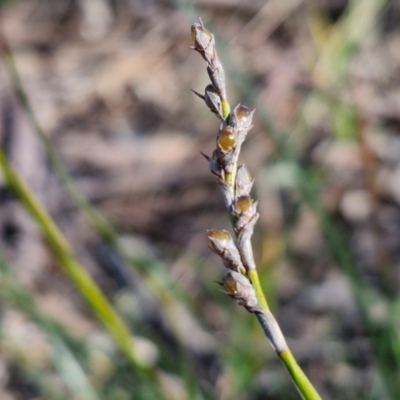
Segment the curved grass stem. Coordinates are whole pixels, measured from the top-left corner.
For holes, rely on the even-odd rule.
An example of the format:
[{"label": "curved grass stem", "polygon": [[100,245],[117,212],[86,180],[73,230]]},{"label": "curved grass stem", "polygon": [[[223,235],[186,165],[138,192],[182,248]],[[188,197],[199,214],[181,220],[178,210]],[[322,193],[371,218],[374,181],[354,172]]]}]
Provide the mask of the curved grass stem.
[{"label": "curved grass stem", "polygon": [[85,269],[77,262],[67,241],[48,213],[46,211],[29,188],[10,164],[2,149],[0,147],[0,164],[6,180],[8,184],[14,191],[27,210],[28,210],[41,229],[45,237],[62,268],[71,281],[74,283],[93,311],[109,333],[121,351],[127,358],[136,371],[141,375],[141,377],[154,383],[158,389],[158,370],[137,355],[133,339],[128,329],[103,293]]}]

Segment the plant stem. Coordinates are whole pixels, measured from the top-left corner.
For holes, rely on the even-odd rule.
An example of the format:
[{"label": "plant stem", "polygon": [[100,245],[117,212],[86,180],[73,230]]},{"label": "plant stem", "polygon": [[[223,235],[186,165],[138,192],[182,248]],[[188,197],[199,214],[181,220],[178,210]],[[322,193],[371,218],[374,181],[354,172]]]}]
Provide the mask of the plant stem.
[{"label": "plant stem", "polygon": [[221,101],[222,109],[222,113],[225,120],[228,119],[228,118],[230,114],[230,106],[229,102],[225,99]]},{"label": "plant stem", "polygon": [[309,380],[300,367],[297,362],[293,355],[289,349],[288,349],[278,354],[281,360],[287,369],[293,380],[299,392],[304,400],[321,400],[320,396]]},{"label": "plant stem", "polygon": [[157,370],[136,355],[133,339],[126,326],[100,289],[87,272],[75,259],[69,245],[64,236],[46,211],[29,188],[10,164],[2,149],[0,147],[0,165],[2,169],[6,180],[8,184],[15,192],[28,211],[29,211],[40,227],[50,246],[64,271],[77,287],[92,309],[98,318],[103,324],[123,353],[134,367],[144,378],[149,379],[154,382],[157,380]]},{"label": "plant stem", "polygon": [[267,300],[263,291],[257,270],[249,270],[248,272],[248,276],[250,279],[252,283],[254,290],[255,290],[258,301],[261,307],[269,311],[270,309]]}]

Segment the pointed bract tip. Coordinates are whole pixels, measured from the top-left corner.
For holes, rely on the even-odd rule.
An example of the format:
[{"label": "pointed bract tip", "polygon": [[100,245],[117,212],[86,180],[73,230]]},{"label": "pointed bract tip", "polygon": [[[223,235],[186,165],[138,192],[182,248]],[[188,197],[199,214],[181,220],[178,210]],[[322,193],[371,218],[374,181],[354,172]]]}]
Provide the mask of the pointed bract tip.
[{"label": "pointed bract tip", "polygon": [[200,154],[203,155],[204,158],[208,161],[212,160],[211,159],[211,158],[202,152],[200,150]]}]

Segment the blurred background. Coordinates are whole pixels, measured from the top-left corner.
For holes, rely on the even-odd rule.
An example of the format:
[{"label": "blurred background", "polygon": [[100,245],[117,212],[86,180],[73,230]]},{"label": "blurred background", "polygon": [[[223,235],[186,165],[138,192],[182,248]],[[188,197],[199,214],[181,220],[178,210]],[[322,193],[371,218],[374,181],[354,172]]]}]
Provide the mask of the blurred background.
[{"label": "blurred background", "polygon": [[300,399],[288,375],[265,338],[255,318],[222,293],[216,283],[223,273],[222,262],[207,249],[206,229],[231,229],[220,192],[200,151],[211,155],[220,122],[189,89],[202,93],[208,82],[204,60],[190,48],[190,25],[200,17],[216,37],[219,54],[225,69],[231,106],[241,103],[256,109],[254,124],[240,156],[255,178],[254,199],[258,199],[260,216],[253,242],[260,275],[268,300],[297,359],[324,399],[399,399],[400,393],[400,6],[399,0],[297,0],[283,1],[195,0],[2,0],[0,22],[0,140],[5,154],[68,239],[77,260],[88,271],[130,329],[136,352],[162,377],[154,381],[151,374],[144,378],[127,360],[53,255],[38,225],[0,176],[0,396],[2,400],[48,399],[111,400],[167,398],[174,399]]}]

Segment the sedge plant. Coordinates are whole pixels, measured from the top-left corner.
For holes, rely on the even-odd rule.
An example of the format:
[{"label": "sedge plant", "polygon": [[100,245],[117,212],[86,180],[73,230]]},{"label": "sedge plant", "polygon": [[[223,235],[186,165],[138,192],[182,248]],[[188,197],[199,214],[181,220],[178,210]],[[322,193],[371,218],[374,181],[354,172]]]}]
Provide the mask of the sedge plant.
[{"label": "sedge plant", "polygon": [[231,111],[227,96],[225,84],[225,73],[217,54],[214,35],[206,29],[200,19],[200,23],[194,23],[191,28],[192,48],[201,55],[207,64],[207,70],[211,83],[206,86],[204,95],[194,92],[221,121],[218,132],[216,142],[217,146],[211,157],[203,154],[208,161],[209,167],[222,191],[226,208],[230,215],[235,235],[235,240],[227,230],[208,229],[208,243],[212,251],[221,257],[226,270],[221,283],[225,290],[226,294],[234,299],[249,312],[255,314],[261,325],[264,332],[273,348],[291,376],[296,387],[303,399],[308,400],[317,400],[322,398],[299,366],[288,346],[280,328],[275,318],[271,312],[261,286],[253,254],[251,239],[255,225],[259,217],[257,210],[257,202],[253,201],[250,193],[254,180],[245,165],[239,165],[238,161],[241,147],[249,131],[252,127],[252,118],[255,111],[239,104]]}]

